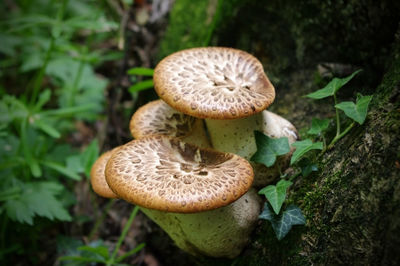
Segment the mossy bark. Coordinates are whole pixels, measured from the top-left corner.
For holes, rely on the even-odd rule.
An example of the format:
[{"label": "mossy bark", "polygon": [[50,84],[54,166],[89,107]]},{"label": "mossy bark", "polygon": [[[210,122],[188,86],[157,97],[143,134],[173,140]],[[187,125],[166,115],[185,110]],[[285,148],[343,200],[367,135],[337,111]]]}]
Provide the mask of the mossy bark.
[{"label": "mossy bark", "polygon": [[[179,256],[172,263],[182,266],[189,261],[207,265],[327,265],[345,264],[350,265],[397,265],[400,261],[400,174],[400,29],[399,19],[400,4],[395,1],[312,1],[248,1],[221,1],[220,6],[230,6],[219,13],[211,44],[236,47],[252,53],[262,61],[277,90],[276,100],[271,109],[291,121],[302,133],[310,126],[312,117],[333,117],[335,113],[331,99],[316,101],[300,97],[319,88],[327,83],[316,68],[327,62],[339,66],[331,72],[335,75],[346,74],[347,69],[364,68],[362,74],[340,91],[338,97],[341,101],[349,99],[354,101],[356,92],[374,96],[366,122],[355,127],[331,149],[317,160],[319,171],[305,178],[297,178],[289,193],[288,201],[299,205],[307,219],[307,225],[293,227],[291,232],[281,241],[277,240],[268,221],[260,221],[250,244],[236,260],[219,260]],[[331,138],[335,130],[333,126],[327,137]]]}]

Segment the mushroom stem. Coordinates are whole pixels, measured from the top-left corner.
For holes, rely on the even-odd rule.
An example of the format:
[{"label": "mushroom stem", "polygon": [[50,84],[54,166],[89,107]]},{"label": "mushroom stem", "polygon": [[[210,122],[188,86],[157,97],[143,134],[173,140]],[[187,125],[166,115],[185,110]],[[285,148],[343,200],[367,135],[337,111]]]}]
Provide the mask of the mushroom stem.
[{"label": "mushroom stem", "polygon": [[254,134],[254,130],[260,130],[262,123],[262,114],[259,113],[252,116],[244,118],[225,120],[205,119],[207,127],[213,148],[220,151],[234,153],[249,161],[251,157],[257,150]]},{"label": "mushroom stem", "polygon": [[[206,119],[206,124],[213,148],[220,151],[234,153],[249,160],[257,150],[254,134],[255,130],[261,131],[266,135],[272,138],[276,138],[287,137],[290,145],[298,139],[296,128],[286,119],[269,111],[265,110],[261,112],[245,118],[229,120],[220,120]],[[252,163],[254,169],[255,175],[253,186],[258,187],[264,186],[274,181],[279,175],[279,169],[283,170],[288,166],[291,156],[295,149],[291,147],[291,151],[287,154],[278,158],[277,163],[273,166],[268,168],[260,164]]]},{"label": "mushroom stem", "polygon": [[200,119],[196,119],[196,120],[192,126],[192,128],[190,132],[186,135],[182,137],[181,138],[182,141],[196,145],[202,148],[210,148],[211,146],[206,133],[205,129],[204,120]]},{"label": "mushroom stem", "polygon": [[222,257],[233,258],[239,255],[242,250],[249,240],[249,236],[255,225],[261,208],[261,201],[255,190],[253,188],[236,201],[224,207],[212,210],[195,213],[179,213],[165,212],[141,207],[142,212],[161,227],[174,241],[179,248],[193,255],[203,255],[213,257]]}]

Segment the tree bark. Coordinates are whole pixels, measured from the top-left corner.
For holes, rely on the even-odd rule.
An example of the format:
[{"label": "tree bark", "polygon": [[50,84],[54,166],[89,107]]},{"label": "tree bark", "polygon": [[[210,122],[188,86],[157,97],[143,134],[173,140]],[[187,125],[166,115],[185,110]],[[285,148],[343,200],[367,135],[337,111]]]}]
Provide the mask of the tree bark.
[{"label": "tree bark", "polygon": [[[157,250],[167,256],[175,252],[180,255],[169,257],[167,264],[185,265],[189,262],[207,265],[302,265],[334,265],[338,264],[355,265],[396,265],[400,262],[400,174],[400,51],[399,4],[388,1],[336,1],[330,4],[313,1],[256,1],[222,1],[223,10],[219,13],[211,45],[231,46],[248,51],[260,59],[277,90],[276,101],[270,109],[291,121],[303,133],[311,124],[311,117],[333,117],[335,112],[331,100],[313,101],[300,97],[327,84],[322,72],[316,70],[325,65],[333,66],[333,75],[343,74],[358,68],[363,68],[364,72],[338,94],[341,101],[349,99],[354,100],[357,92],[373,96],[366,122],[361,126],[356,126],[330,150],[317,160],[319,171],[306,177],[297,178],[289,193],[288,201],[299,205],[307,220],[306,226],[294,226],[289,234],[281,241],[277,240],[269,222],[260,220],[249,245],[239,257],[233,260],[224,260],[189,257],[174,249],[167,251]],[[161,54],[171,53],[164,44]],[[329,136],[335,133],[333,127]],[[176,4],[185,4],[182,0]]]}]

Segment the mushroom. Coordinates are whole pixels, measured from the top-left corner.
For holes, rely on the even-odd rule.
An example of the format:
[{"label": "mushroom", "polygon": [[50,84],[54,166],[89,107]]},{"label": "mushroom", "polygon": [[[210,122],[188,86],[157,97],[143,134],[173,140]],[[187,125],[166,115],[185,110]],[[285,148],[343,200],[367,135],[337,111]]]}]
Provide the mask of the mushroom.
[{"label": "mushroom", "polygon": [[260,131],[266,135],[272,138],[278,138],[287,137],[290,148],[290,152],[282,156],[279,156],[275,164],[271,167],[266,167],[265,165],[253,162],[250,163],[253,167],[255,175],[253,185],[254,187],[259,188],[263,187],[273,182],[278,177],[280,173],[280,169],[284,169],[289,166],[291,157],[295,149],[295,148],[290,145],[295,142],[298,138],[298,134],[296,129],[289,121],[278,115],[269,111],[265,110],[261,113],[262,117],[262,125]]},{"label": "mushroom", "polygon": [[260,212],[260,199],[254,190],[247,192],[250,188],[253,180],[253,170],[249,163],[244,159],[234,154],[224,153],[209,149],[203,149],[175,138],[159,135],[154,135],[149,137],[134,140],[122,146],[110,158],[106,166],[105,172],[106,180],[111,190],[121,198],[129,202],[140,206],[142,211],[164,229],[180,248],[192,254],[232,258],[238,255],[246,244]]},{"label": "mushroom", "polygon": [[195,117],[184,114],[172,108],[162,100],[156,100],[142,106],[135,112],[130,121],[130,130],[133,137],[137,139],[152,135],[165,135],[173,137],[177,137],[186,142],[194,144],[204,148],[210,147],[210,146],[204,126],[203,120]]},{"label": "mushroom", "polygon": [[105,175],[104,173],[106,165],[112,154],[116,149],[117,148],[114,149],[106,152],[101,155],[95,162],[92,166],[90,173],[90,180],[93,190],[99,195],[106,198],[118,198],[118,197],[109,187],[105,179]]},{"label": "mushroom", "polygon": [[221,151],[235,153],[249,160],[256,151],[256,145],[253,131],[259,129],[261,112],[273,102],[275,95],[274,88],[265,74],[261,63],[253,56],[243,51],[231,48],[217,47],[209,47],[205,48],[195,48],[183,50],[170,55],[163,59],[155,68],[154,79],[155,90],[162,99],[173,108],[186,114],[200,118],[205,118],[207,128],[211,139],[211,143],[214,148]]},{"label": "mushroom", "polygon": [[[173,108],[191,116],[205,119],[206,125],[211,141],[212,147],[220,151],[234,153],[239,155],[249,160],[257,149],[254,134],[255,130],[268,132],[265,126],[274,128],[274,133],[277,126],[270,123],[272,121],[276,122],[277,119],[270,119],[270,113],[262,112],[274,101],[275,91],[273,86],[264,72],[262,64],[253,56],[243,51],[231,48],[217,47],[208,47],[206,48],[195,48],[179,51],[164,58],[156,67],[154,73],[154,80],[155,90],[162,99]],[[274,177],[278,176],[278,171],[274,171]],[[286,119],[282,124],[290,124]],[[290,128],[294,128],[291,124]]]}]

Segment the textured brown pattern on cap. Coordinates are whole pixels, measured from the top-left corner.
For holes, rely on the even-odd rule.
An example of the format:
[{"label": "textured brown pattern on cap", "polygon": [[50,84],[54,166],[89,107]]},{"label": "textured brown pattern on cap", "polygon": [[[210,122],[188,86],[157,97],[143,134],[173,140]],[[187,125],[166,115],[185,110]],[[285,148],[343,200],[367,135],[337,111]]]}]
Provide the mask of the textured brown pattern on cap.
[{"label": "textured brown pattern on cap", "polygon": [[222,119],[234,119],[249,116],[265,109],[274,101],[275,91],[273,86],[264,72],[262,64],[253,56],[243,51],[231,48],[217,47],[209,47],[205,48],[195,48],[179,51],[165,58],[155,67],[154,80],[155,89],[159,96],[172,107],[186,114],[201,118]]},{"label": "textured brown pattern on cap", "polygon": [[250,165],[245,159],[233,154],[223,153],[208,149],[201,149],[194,145],[187,144],[177,139],[164,136],[152,136],[129,142],[116,151],[109,160],[106,167],[106,180],[112,190],[122,199],[146,208],[172,212],[190,213],[214,209],[227,205],[242,196],[251,186],[253,179],[253,171]]},{"label": "textured brown pattern on cap", "polygon": [[115,149],[111,150],[104,153],[96,160],[91,169],[90,175],[90,179],[93,190],[99,195],[106,198],[117,198],[118,196],[113,192],[112,191],[108,185],[105,178],[105,168],[107,163]]},{"label": "textured brown pattern on cap", "polygon": [[172,108],[162,100],[156,100],[145,105],[138,109],[132,117],[130,123],[130,129],[132,136],[136,139],[151,135],[164,135],[176,137],[182,137],[188,135],[197,119],[194,117],[186,115]]}]

